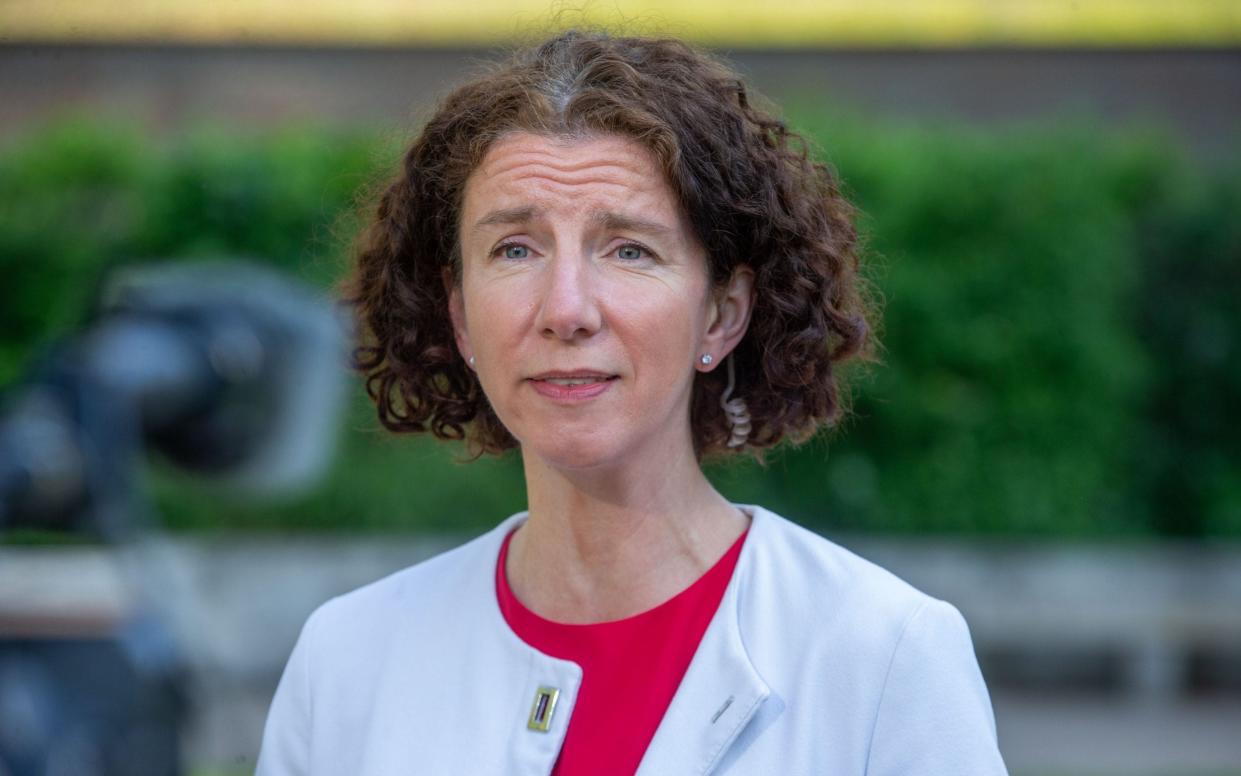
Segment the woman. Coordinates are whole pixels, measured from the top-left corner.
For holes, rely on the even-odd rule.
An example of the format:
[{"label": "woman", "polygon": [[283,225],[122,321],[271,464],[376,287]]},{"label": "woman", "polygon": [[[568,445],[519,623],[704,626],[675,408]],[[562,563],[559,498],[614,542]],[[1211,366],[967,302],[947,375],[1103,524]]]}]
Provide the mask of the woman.
[{"label": "woman", "polygon": [[835,366],[868,350],[868,331],[849,207],[828,170],[807,158],[802,141],[753,105],[735,73],[681,42],[567,32],[450,93],[415,140],[362,243],[349,295],[366,338],[357,358],[385,426],[468,441],[482,454],[520,447],[530,508],[462,547],[329,602],[308,618],[273,700],[257,770],[263,776],[303,774],[952,774],[1004,774],[989,701],[965,623],[955,608],[761,507],[732,505],[713,488],[698,464],[705,455],[763,450],[786,438],[803,439],[843,413]]}]

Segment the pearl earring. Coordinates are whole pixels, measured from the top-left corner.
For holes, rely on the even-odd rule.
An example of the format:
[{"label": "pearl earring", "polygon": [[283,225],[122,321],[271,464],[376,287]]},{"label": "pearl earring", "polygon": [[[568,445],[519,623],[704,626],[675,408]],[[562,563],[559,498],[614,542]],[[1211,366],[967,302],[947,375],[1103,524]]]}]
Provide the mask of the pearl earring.
[{"label": "pearl earring", "polygon": [[710,354],[703,354],[700,359],[701,362],[704,366],[713,363],[713,356]]},{"label": "pearl earring", "polygon": [[476,362],[475,361],[475,357],[471,356],[468,359],[468,363],[472,366],[474,366]]}]

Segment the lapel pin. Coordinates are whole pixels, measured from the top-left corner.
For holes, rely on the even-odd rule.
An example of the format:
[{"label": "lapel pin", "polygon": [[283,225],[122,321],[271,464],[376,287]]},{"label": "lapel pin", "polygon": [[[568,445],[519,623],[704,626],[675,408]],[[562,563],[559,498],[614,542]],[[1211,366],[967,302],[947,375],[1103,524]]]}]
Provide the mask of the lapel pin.
[{"label": "lapel pin", "polygon": [[540,686],[537,690],[527,726],[528,729],[546,733],[550,727],[552,717],[559,694],[558,688]]}]

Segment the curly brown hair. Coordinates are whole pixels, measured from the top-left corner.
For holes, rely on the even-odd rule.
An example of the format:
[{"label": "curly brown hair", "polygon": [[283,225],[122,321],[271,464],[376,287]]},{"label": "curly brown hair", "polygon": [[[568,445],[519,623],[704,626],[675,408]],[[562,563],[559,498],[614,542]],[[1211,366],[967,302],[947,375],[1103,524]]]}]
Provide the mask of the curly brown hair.
[{"label": "curly brown hair", "polygon": [[[854,213],[830,168],[812,159],[805,139],[755,105],[740,77],[716,58],[679,40],[629,37],[570,30],[499,63],[446,96],[404,155],[399,173],[380,190],[375,216],[359,239],[353,275],[345,283],[344,302],[353,309],[362,339],[353,356],[384,426],[396,432],[431,432],[440,439],[467,439],[477,454],[502,452],[518,445],[491,408],[476,377],[455,350],[444,272],[460,283],[459,219],[466,180],[498,137],[518,131],[574,137],[606,133],[634,138],[653,153],[707,254],[713,284],[724,284],[739,263],[753,268],[756,299],[748,331],[735,350],[736,395],[745,399],[754,426],[745,447],[756,453],[787,438],[799,442],[845,415],[847,394],[835,367],[850,358],[873,356],[871,299],[860,273]],[[690,417],[697,456],[728,451],[729,430],[719,399],[725,380],[717,370],[696,375]]]}]

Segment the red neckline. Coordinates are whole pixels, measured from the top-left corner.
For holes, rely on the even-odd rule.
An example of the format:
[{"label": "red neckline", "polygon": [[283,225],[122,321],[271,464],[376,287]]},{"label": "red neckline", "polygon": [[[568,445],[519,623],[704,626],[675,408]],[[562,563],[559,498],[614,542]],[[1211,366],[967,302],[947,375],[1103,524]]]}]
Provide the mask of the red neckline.
[{"label": "red neckline", "polygon": [[677,607],[678,603],[692,597],[696,591],[707,585],[725,569],[731,574],[749,531],[749,527],[739,536],[725,553],[706,571],[687,587],[654,607],[621,619],[586,623],[565,623],[545,618],[530,609],[513,594],[504,572],[507,553],[511,538],[516,531],[516,526],[504,537],[497,560],[496,575],[496,589],[502,612],[512,628],[516,624],[512,621],[514,614],[522,623],[542,629],[549,628],[571,631],[577,629],[599,629],[634,627]]}]

